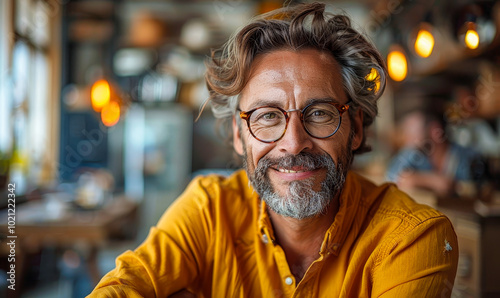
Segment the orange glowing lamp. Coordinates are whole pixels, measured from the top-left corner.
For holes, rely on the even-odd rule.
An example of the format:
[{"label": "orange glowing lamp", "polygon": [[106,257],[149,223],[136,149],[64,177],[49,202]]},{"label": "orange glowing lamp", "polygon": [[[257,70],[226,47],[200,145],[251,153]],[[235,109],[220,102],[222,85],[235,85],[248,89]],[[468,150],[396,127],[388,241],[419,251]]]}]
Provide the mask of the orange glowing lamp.
[{"label": "orange glowing lamp", "polygon": [[104,106],[106,106],[110,101],[111,95],[111,91],[109,83],[106,80],[102,79],[103,80],[99,80],[94,83],[91,89],[91,101],[93,109],[97,112],[100,112]]},{"label": "orange glowing lamp", "polygon": [[465,43],[468,48],[473,50],[474,49],[478,48],[480,39],[479,40],[479,36],[476,30],[472,29],[468,29],[465,35]]},{"label": "orange glowing lamp", "polygon": [[420,29],[417,34],[416,40],[414,45],[416,53],[420,56],[424,58],[426,58],[430,56],[433,50],[435,42],[434,37],[431,32],[425,29]]},{"label": "orange glowing lamp", "polygon": [[101,119],[104,125],[108,127],[114,126],[114,125],[119,122],[121,110],[120,112],[120,106],[117,102],[113,101],[109,101],[106,105],[102,107],[101,114]]},{"label": "orange glowing lamp", "polygon": [[406,78],[408,71],[408,66],[406,57],[402,50],[394,49],[389,53],[387,58],[388,70],[390,77],[395,81],[402,81]]}]

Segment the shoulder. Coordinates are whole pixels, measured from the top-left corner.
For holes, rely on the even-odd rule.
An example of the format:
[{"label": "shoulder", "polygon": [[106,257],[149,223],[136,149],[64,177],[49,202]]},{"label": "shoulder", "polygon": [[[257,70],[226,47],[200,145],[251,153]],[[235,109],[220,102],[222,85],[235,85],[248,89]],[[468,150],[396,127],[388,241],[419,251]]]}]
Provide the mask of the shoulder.
[{"label": "shoulder", "polygon": [[452,281],[455,275],[458,259],[458,243],[456,234],[450,221],[445,215],[429,206],[417,203],[391,183],[379,186],[384,190],[372,205],[371,214],[359,241],[359,247],[364,248],[369,251],[369,258],[367,262],[371,275],[374,293],[385,293],[391,291],[401,293],[405,296],[422,295],[417,288],[431,288],[439,293],[444,281]]},{"label": "shoulder", "polygon": [[257,208],[258,197],[249,184],[245,170],[240,170],[227,177],[220,175],[214,175],[198,176],[191,181],[185,190],[179,197],[170,207],[164,215],[170,218],[196,216],[202,215],[207,218],[220,219],[220,214],[236,214],[235,210],[239,210],[243,213]]},{"label": "shoulder", "polygon": [[204,176],[199,176],[193,179],[186,189],[183,195],[193,193],[206,200],[216,200],[222,197],[233,196],[243,199],[250,197],[253,193],[253,189],[249,186],[249,182],[245,170],[239,170],[228,176],[225,176],[213,174]]},{"label": "shoulder", "polygon": [[383,195],[379,197],[380,205],[377,212],[383,216],[388,216],[393,215],[412,222],[420,222],[436,216],[444,216],[441,212],[425,204],[421,204],[416,202],[406,193],[400,190],[395,184],[390,183],[386,183],[378,187],[384,190]]},{"label": "shoulder", "polygon": [[452,143],[450,147],[450,151],[457,155],[460,158],[466,158],[471,159],[480,157],[480,153],[474,149],[469,147],[465,147],[455,143]]},{"label": "shoulder", "polygon": [[429,211],[432,213],[439,212],[429,206],[416,203],[411,197],[401,190],[392,182],[386,182],[379,185],[376,184],[362,175],[351,171],[348,176],[349,188],[347,189],[351,196],[360,197],[360,205],[365,208],[369,208],[371,213],[383,214],[387,213],[404,214],[413,215],[422,211]]},{"label": "shoulder", "polygon": [[443,224],[448,226],[452,229],[449,219],[441,212],[427,205],[417,203],[408,195],[402,191],[394,183],[385,183],[381,185],[376,185],[364,178],[358,175],[356,179],[361,189],[360,212],[366,212],[367,227],[370,232],[376,232],[380,235],[384,235],[385,241],[391,238],[395,239],[413,233],[418,233],[417,230],[434,229],[436,224]]},{"label": "shoulder", "polygon": [[398,221],[403,225],[414,226],[418,225],[433,218],[447,218],[444,214],[437,210],[425,204],[420,204],[416,202],[406,193],[402,191],[393,183],[386,183],[375,187],[379,195],[376,199],[377,210],[373,210],[375,217],[381,220],[392,219]]}]

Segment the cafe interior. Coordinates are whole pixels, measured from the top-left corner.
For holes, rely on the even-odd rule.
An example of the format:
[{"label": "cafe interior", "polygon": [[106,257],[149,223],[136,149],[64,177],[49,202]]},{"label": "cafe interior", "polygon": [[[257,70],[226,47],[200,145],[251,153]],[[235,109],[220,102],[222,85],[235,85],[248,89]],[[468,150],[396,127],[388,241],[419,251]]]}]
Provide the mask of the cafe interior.
[{"label": "cafe interior", "polygon": [[[228,175],[243,165],[227,140],[227,130],[217,124],[207,102],[208,92],[204,81],[205,61],[211,49],[220,47],[231,34],[254,16],[282,6],[308,1],[255,0],[1,0],[0,5],[0,205],[1,221],[0,240],[0,297],[85,297],[104,274],[113,268],[116,256],[128,249],[133,249],[145,239],[149,230],[194,176],[210,174]],[[380,184],[390,180],[411,195],[417,202],[430,205],[446,214],[451,219],[458,237],[460,258],[452,297],[500,297],[500,141],[500,1],[484,0],[341,0],[326,1],[328,12],[349,14],[355,24],[378,48],[385,59],[389,74],[386,88],[379,101],[379,114],[367,133],[371,151],[355,157],[352,169]],[[472,163],[460,166],[470,173],[466,179],[454,179],[449,188],[420,185],[414,175],[408,175],[404,182],[390,179],[389,169],[399,151],[419,143],[421,152],[430,157],[438,146],[444,142],[463,147],[479,156]],[[440,113],[443,126],[439,141],[418,131],[424,125],[421,117],[410,117],[414,111]],[[12,263],[15,267],[15,292],[7,288]],[[14,261],[8,242],[15,238]]]}]

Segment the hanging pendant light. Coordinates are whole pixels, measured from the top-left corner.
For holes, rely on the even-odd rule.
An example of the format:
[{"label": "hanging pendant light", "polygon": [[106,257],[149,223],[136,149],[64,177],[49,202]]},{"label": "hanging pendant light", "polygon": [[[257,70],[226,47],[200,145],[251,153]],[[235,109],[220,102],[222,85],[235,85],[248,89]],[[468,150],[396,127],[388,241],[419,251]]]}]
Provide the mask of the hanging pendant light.
[{"label": "hanging pendant light", "polygon": [[393,45],[387,57],[388,72],[390,77],[395,81],[403,81],[407,77],[408,71],[408,65],[407,58],[402,47],[398,45]]},{"label": "hanging pendant light", "polygon": [[429,57],[432,53],[434,48],[435,42],[434,37],[432,33],[432,26],[427,23],[421,23],[418,30],[415,41],[414,46],[415,52],[421,57],[425,58]]}]

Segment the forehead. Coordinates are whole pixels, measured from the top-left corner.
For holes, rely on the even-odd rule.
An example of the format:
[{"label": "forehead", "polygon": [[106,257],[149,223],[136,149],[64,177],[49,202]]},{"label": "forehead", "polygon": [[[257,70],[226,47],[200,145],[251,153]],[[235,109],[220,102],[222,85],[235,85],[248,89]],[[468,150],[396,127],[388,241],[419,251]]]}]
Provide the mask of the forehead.
[{"label": "forehead", "polygon": [[299,51],[283,50],[279,50],[257,56],[251,66],[249,76],[246,84],[241,94],[241,103],[246,105],[251,104],[257,101],[275,101],[284,105],[290,104],[292,100],[297,104],[313,99],[320,99],[331,98],[336,101],[345,103],[346,97],[343,88],[342,78],[340,68],[337,62],[331,54],[312,49],[305,49]]}]

